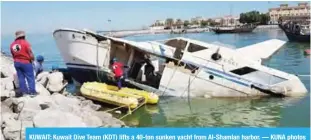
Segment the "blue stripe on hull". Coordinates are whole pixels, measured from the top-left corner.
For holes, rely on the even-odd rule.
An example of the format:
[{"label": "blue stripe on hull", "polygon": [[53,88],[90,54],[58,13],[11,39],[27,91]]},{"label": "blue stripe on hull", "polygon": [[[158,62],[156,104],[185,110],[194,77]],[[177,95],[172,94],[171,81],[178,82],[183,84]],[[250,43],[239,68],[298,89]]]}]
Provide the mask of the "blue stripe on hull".
[{"label": "blue stripe on hull", "polygon": [[221,78],[225,79],[238,84],[249,87],[249,84],[241,82],[241,81],[236,80],[228,78],[222,75],[218,74],[214,72],[209,71],[205,71],[208,73],[212,75],[214,75]]},{"label": "blue stripe on hull", "polygon": [[[99,78],[102,82],[106,82],[106,83],[110,82],[108,79],[108,78],[105,73],[106,72],[99,72],[98,76],[97,73],[97,71],[95,70],[79,68],[73,68],[69,66],[81,66],[93,68],[97,66],[93,65],[91,65],[72,63],[66,63],[66,64],[68,67],[69,71],[76,81],[80,83],[87,82],[95,81],[99,81]],[[241,85],[249,87],[250,86],[249,82],[251,81],[243,80],[245,81],[243,82],[237,79],[242,79],[239,77],[237,77],[228,73],[212,68],[204,66],[203,67],[204,69],[208,69],[205,72],[225,79]],[[246,83],[244,82],[246,81]],[[232,79],[233,78],[235,79]]]}]

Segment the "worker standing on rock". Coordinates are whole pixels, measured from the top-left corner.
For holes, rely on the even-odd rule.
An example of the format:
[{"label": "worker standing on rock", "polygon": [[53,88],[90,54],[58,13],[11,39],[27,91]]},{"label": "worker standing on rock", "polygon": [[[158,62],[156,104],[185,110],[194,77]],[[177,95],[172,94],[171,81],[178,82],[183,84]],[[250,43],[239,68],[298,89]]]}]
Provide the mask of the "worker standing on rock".
[{"label": "worker standing on rock", "polygon": [[[25,32],[23,31],[18,31],[15,33],[16,37],[15,41],[10,45],[10,50],[14,60],[14,66],[16,70],[18,78],[19,83],[19,87],[20,93],[16,96],[19,97],[23,95],[30,95],[32,96],[36,94],[35,87],[35,77],[34,75],[32,61],[34,60],[34,56],[30,45],[26,39],[25,36]],[[27,84],[26,86],[26,82],[27,80]]]},{"label": "worker standing on rock", "polygon": [[33,65],[34,65],[35,77],[39,76],[37,75],[40,74],[43,70],[43,65],[42,65],[44,61],[44,57],[42,55],[38,55],[36,58],[36,60]]}]

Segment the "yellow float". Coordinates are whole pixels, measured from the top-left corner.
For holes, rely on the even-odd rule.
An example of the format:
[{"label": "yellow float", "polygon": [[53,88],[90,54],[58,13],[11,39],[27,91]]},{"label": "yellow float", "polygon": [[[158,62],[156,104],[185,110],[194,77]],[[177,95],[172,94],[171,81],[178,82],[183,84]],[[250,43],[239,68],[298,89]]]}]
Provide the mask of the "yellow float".
[{"label": "yellow float", "polygon": [[142,104],[154,104],[158,103],[159,98],[156,94],[147,92],[142,90],[138,90],[129,88],[123,88],[120,90],[118,90],[118,87],[110,85],[104,84],[106,83],[91,82],[87,82],[82,85],[80,90],[82,95],[88,98],[102,102],[112,104],[117,106],[121,106],[128,107],[132,109],[139,107]]}]

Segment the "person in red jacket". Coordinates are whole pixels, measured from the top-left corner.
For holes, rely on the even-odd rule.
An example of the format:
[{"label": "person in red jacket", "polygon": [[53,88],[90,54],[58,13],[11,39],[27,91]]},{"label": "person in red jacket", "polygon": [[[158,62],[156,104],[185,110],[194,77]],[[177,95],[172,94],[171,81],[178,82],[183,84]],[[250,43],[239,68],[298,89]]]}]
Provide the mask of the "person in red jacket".
[{"label": "person in red jacket", "polygon": [[121,62],[117,62],[117,59],[115,58],[113,58],[112,63],[112,68],[114,75],[115,78],[117,82],[117,85],[120,91],[121,87],[122,89],[122,83],[124,71],[123,70],[124,66]]},{"label": "person in red jacket", "polygon": [[[23,31],[17,31],[15,34],[16,38],[14,42],[10,45],[10,51],[13,57],[14,61],[14,66],[16,70],[19,82],[19,89],[21,94],[17,94],[17,96],[27,95],[34,95],[36,94],[35,85],[35,80],[32,62],[34,60],[34,56],[32,52],[31,46],[25,38],[25,32]],[[27,88],[26,82],[27,81],[28,86]]]}]

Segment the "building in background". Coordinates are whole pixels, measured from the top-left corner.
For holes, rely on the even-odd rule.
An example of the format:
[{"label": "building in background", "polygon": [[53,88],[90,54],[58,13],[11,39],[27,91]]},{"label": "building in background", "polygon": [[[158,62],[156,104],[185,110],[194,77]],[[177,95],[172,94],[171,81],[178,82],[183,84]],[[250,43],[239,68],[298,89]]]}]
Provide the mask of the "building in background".
[{"label": "building in background", "polygon": [[200,25],[203,20],[204,20],[206,19],[200,16],[197,17],[193,18],[191,18],[190,22],[193,24]]},{"label": "building in background", "polygon": [[310,7],[309,3],[299,3],[298,6],[288,6],[288,4],[281,4],[280,7],[276,8],[270,8],[269,11],[270,20],[270,24],[277,24],[280,17],[284,17],[301,16],[310,16]]},{"label": "building in background", "polygon": [[228,26],[232,26],[239,25],[240,24],[239,19],[239,17],[235,17],[231,15],[227,16],[225,16],[221,19],[223,19],[223,24],[222,25]]},{"label": "building in background", "polygon": [[228,16],[220,17],[213,18],[212,20],[218,24],[218,25],[223,26],[233,26],[240,25],[239,18],[239,16],[235,16],[229,15]]}]

